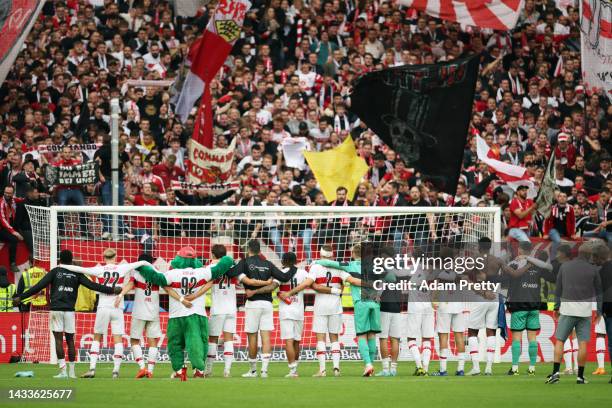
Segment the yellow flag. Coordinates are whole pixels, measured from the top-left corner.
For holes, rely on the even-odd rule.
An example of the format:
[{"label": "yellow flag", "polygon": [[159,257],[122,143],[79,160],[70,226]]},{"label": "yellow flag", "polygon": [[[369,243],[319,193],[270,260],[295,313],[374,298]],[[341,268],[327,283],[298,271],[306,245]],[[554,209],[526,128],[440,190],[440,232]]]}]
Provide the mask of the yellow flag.
[{"label": "yellow flag", "polygon": [[341,145],[333,149],[322,152],[310,152],[304,151],[304,156],[315,177],[318,182],[325,197],[328,202],[335,200],[336,196],[336,189],[341,186],[347,188],[349,201],[353,199],[357,187],[362,177],[368,170],[368,166],[364,159],[358,156],[352,139],[349,135]]}]

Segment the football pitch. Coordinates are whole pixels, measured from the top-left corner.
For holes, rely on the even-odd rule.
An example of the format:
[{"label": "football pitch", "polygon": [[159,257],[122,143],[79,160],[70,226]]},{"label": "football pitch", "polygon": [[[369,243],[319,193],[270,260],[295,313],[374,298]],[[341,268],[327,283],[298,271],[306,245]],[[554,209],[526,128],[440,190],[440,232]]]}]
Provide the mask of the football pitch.
[{"label": "football pitch", "polygon": [[[170,364],[159,364],[155,372],[155,379],[135,379],[136,364],[125,364],[121,370],[121,379],[111,379],[111,364],[99,364],[95,379],[52,379],[57,372],[57,366],[32,364],[0,364],[0,407],[132,407],[162,408],[203,406],[216,407],[304,407],[313,408],[333,406],[350,408],[361,407],[375,408],[392,407],[514,407],[606,407],[612,402],[612,384],[608,384],[610,376],[586,376],[591,383],[587,385],[576,385],[574,376],[562,376],[561,384],[545,385],[544,381],[551,368],[549,364],[538,365],[536,376],[526,376],[526,365],[521,366],[520,376],[507,376],[508,364],[495,364],[493,377],[415,377],[411,376],[414,366],[411,362],[399,363],[399,377],[385,378],[361,378],[362,365],[358,363],[342,363],[342,377],[312,378],[317,369],[316,363],[304,363],[299,366],[300,378],[287,379],[282,377],[287,373],[286,363],[271,363],[269,379],[239,377],[248,368],[243,362],[234,364],[231,378],[222,378],[222,363],[216,364],[213,378],[201,379],[189,378],[187,382],[170,379]],[[57,389],[72,388],[74,393],[70,402],[8,400],[7,389]],[[33,370],[35,378],[14,378],[14,373],[19,370]],[[88,370],[86,364],[77,364],[77,376]],[[596,368],[591,363],[585,371],[589,374]],[[452,363],[448,369],[455,369]]]}]

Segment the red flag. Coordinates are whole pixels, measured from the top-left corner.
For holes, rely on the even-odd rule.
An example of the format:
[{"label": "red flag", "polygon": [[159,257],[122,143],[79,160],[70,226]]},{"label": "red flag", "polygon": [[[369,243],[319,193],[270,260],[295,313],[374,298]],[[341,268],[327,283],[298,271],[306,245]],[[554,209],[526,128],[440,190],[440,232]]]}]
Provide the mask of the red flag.
[{"label": "red flag", "polygon": [[205,86],[211,81],[222,66],[230,52],[233,45],[239,37],[244,18],[251,4],[249,0],[220,0],[211,18],[203,35],[192,44],[187,58],[190,68],[184,83],[176,105],[176,115],[185,123],[191,110],[198,98],[203,94]]},{"label": "red flag", "polygon": [[210,88],[206,86],[203,93],[194,126],[193,139],[204,146],[210,148],[212,148],[214,144],[213,131],[212,100],[210,92]]},{"label": "red flag", "polygon": [[420,11],[424,11],[428,14],[446,20],[455,21],[463,25],[480,27],[506,31],[515,27],[518,19],[520,10],[523,8],[523,0],[411,0],[400,0],[398,3],[411,7]]}]

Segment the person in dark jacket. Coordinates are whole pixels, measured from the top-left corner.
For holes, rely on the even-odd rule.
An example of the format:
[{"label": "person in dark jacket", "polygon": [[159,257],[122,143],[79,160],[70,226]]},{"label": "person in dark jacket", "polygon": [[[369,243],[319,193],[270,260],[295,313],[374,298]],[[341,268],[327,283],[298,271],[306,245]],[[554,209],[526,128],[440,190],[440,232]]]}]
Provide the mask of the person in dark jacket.
[{"label": "person in dark jacket", "polygon": [[[604,260],[600,270],[600,277],[602,285],[602,290],[603,294],[602,299],[602,315],[605,322],[606,330],[608,334],[608,352],[611,357],[612,355],[612,283],[612,261],[608,255],[608,259]],[[612,384],[612,377],[609,382]]]},{"label": "person in dark jacket", "polygon": [[26,206],[31,206],[46,207],[46,200],[41,198],[38,188],[28,186],[25,195],[25,200],[17,203],[15,219],[15,229],[21,234],[32,258],[34,256],[32,227],[31,222]]},{"label": "person in dark jacket", "polygon": [[[78,294],[79,285],[83,285],[92,290],[107,294],[119,294],[122,288],[119,286],[113,287],[100,285],[90,280],[85,276],[79,273],[72,272],[62,267],[62,265],[71,265],[73,258],[72,252],[68,250],[62,250],[59,257],[60,265],[52,269],[35,285],[28,290],[13,298],[13,304],[17,306],[25,299],[37,293],[51,284],[50,297],[50,311],[51,329],[54,336],[60,373],[53,378],[76,378],[74,370],[74,364],[76,357],[76,351],[74,343],[75,323],[74,309]],[[70,370],[67,375],[63,341],[64,335],[66,340]]]},{"label": "person in dark jacket", "polygon": [[[235,190],[230,190],[224,193],[214,196],[209,194],[205,187],[200,187],[192,194],[185,194],[178,190],[176,192],[176,197],[182,202],[190,206],[207,206],[219,204],[231,197],[235,194]],[[183,228],[187,233],[187,235],[194,237],[210,236],[211,223],[211,219],[185,219],[184,222]]]}]

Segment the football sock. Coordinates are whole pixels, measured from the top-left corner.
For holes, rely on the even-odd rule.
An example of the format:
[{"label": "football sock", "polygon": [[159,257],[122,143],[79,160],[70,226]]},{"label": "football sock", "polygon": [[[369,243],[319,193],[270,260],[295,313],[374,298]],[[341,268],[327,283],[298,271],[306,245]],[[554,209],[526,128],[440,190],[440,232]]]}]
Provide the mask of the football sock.
[{"label": "football sock", "polygon": [[521,354],[521,341],[517,340],[513,340],[512,343],[511,347],[512,359],[512,365],[513,367],[518,366],[519,361]]},{"label": "football sock", "polygon": [[234,348],[233,341],[228,341],[224,342],[224,370],[229,373],[234,357]]},{"label": "football sock", "polygon": [[478,338],[474,336],[468,338],[468,344],[470,355],[472,362],[474,371],[480,371],[480,358],[479,349]]},{"label": "football sock", "polygon": [[257,358],[251,359],[250,357],[249,359],[250,371],[252,372],[256,372],[257,370]]},{"label": "football sock", "polygon": [[567,339],[564,343],[564,360],[565,368],[571,370],[572,368],[572,350],[571,339]]},{"label": "football sock", "polygon": [[495,354],[496,338],[495,336],[488,336],[487,339],[487,355],[486,370],[489,371],[492,369],[492,366],[494,359]]},{"label": "football sock", "polygon": [[558,373],[560,369],[560,363],[556,362],[554,362],[553,367],[553,374]]},{"label": "football sock", "polygon": [[382,367],[383,371],[388,372],[390,368],[390,359],[391,358],[387,357],[383,359],[382,360]]},{"label": "football sock", "polygon": [[537,341],[530,341],[528,347],[529,360],[530,362],[530,367],[534,367],[537,361],[538,353],[538,345]]},{"label": "football sock", "polygon": [[338,342],[333,342],[331,345],[332,358],[333,368],[335,369],[339,369],[340,367],[340,356],[341,358],[340,343]]},{"label": "football sock", "polygon": [[605,350],[606,346],[604,337],[597,337],[596,340],[596,356],[597,360],[598,368],[603,369],[605,365]]},{"label": "football sock", "polygon": [[205,371],[210,372],[212,372],[212,367],[217,355],[217,343],[209,343],[208,347]]},{"label": "football sock", "polygon": [[390,367],[390,371],[393,372],[397,372],[397,369],[398,365],[397,361],[393,361],[395,362],[391,362]]},{"label": "football sock", "polygon": [[263,372],[267,372],[271,357],[271,354],[267,353],[261,355],[262,363],[261,371]]},{"label": "football sock", "polygon": [[148,359],[147,370],[151,373],[153,373],[157,359],[159,351],[160,350],[156,347],[149,347],[148,354]]},{"label": "football sock", "polygon": [[458,354],[457,352],[458,364],[458,369],[459,371],[463,371],[465,366],[465,352],[459,352]]},{"label": "football sock", "polygon": [[447,349],[441,349],[439,355],[440,372],[446,372],[447,370],[447,360],[449,352],[449,350]]},{"label": "football sock", "polygon": [[376,360],[378,352],[377,349],[377,343],[376,338],[370,338],[367,340],[369,351],[370,356],[370,360],[372,363]]},{"label": "football sock", "polygon": [[429,340],[424,340],[422,346],[422,361],[423,367],[426,372],[429,368],[429,364],[432,352],[431,343]]},{"label": "football sock", "polygon": [[585,367],[583,366],[579,366],[578,369],[578,377],[580,378],[584,378],[584,371]]},{"label": "football sock", "polygon": [[319,362],[319,368],[320,372],[325,371],[326,357],[326,345],[324,341],[318,341],[316,345],[316,352],[317,358]]},{"label": "football sock", "polygon": [[578,357],[579,345],[578,340],[575,336],[572,340],[572,354],[574,370],[577,366],[578,368]]},{"label": "football sock", "polygon": [[415,340],[410,340],[408,343],[409,350],[411,351],[414,360],[417,368],[422,368],[421,356],[420,353],[419,349]]},{"label": "football sock", "polygon": [[123,358],[124,348],[123,343],[117,343],[114,345],[113,364],[113,372],[118,372]]},{"label": "football sock", "polygon": [[143,352],[141,347],[140,344],[136,344],[131,346],[135,362],[137,363],[140,369],[144,369],[145,365],[143,358]]},{"label": "football sock", "polygon": [[367,340],[364,338],[359,338],[358,341],[358,349],[364,362],[366,365],[371,364],[372,361],[371,361],[368,344]]},{"label": "football sock", "polygon": [[76,362],[72,361],[68,363],[69,368],[69,372],[70,376],[75,376],[75,363]]},{"label": "football sock", "polygon": [[98,357],[100,348],[100,343],[101,342],[93,340],[91,344],[90,351],[90,370],[95,370]]},{"label": "football sock", "polygon": [[58,365],[61,372],[65,374],[66,372],[66,363],[65,359],[58,359]]}]

